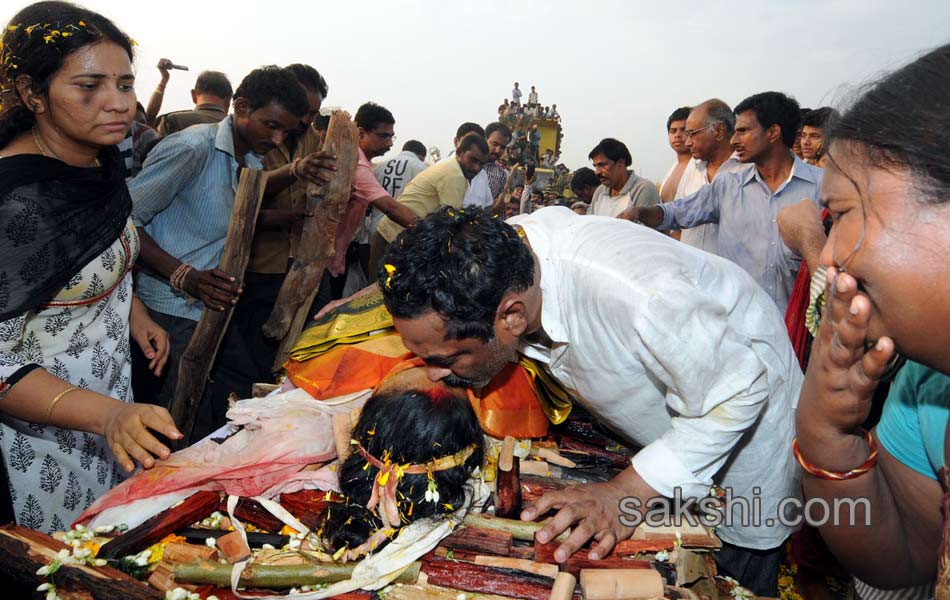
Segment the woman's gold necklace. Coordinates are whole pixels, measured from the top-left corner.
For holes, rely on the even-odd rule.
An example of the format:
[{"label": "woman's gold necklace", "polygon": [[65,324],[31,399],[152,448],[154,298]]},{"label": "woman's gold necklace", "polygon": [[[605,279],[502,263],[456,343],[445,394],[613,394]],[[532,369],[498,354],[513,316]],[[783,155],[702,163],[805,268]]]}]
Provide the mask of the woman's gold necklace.
[{"label": "woman's gold necklace", "polygon": [[[35,127],[31,131],[34,142],[43,157],[59,158],[51,150],[47,150],[40,138]],[[92,166],[97,167],[101,166],[99,159],[95,157]]]}]

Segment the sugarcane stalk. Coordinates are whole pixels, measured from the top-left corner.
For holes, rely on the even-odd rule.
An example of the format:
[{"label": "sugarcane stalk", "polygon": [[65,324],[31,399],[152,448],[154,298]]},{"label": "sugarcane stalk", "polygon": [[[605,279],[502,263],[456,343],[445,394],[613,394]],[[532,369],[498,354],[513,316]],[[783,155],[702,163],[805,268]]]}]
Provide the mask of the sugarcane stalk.
[{"label": "sugarcane stalk", "polygon": [[[511,533],[514,540],[534,541],[535,534],[547,523],[541,522],[522,521],[498,517],[480,513],[471,513],[464,518],[464,525],[476,528],[491,529]],[[553,541],[558,542],[565,540],[570,533],[568,529]]]},{"label": "sugarcane stalk", "polygon": [[[334,563],[295,565],[269,565],[253,563],[246,567],[240,579],[239,587],[250,588],[261,587],[265,588],[282,589],[307,585],[331,583],[350,579],[357,563],[338,564]],[[196,584],[208,584],[225,587],[230,586],[232,565],[211,561],[197,561],[174,565],[174,577],[177,582]],[[394,582],[400,583],[413,583],[417,580],[421,565],[417,561],[405,569]]]}]

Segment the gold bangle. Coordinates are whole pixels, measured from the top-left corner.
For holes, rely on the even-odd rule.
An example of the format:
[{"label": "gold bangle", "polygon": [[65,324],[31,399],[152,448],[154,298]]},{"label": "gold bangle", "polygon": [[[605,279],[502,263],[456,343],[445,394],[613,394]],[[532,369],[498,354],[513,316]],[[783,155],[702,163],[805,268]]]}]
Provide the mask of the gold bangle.
[{"label": "gold bangle", "polygon": [[157,88],[156,88],[154,92],[154,93],[159,95],[163,95],[164,91],[163,89]]},{"label": "gold bangle", "polygon": [[56,395],[49,404],[46,415],[45,423],[49,425],[52,412],[57,403],[66,395],[71,392],[82,389],[82,388],[75,386],[71,386]]}]

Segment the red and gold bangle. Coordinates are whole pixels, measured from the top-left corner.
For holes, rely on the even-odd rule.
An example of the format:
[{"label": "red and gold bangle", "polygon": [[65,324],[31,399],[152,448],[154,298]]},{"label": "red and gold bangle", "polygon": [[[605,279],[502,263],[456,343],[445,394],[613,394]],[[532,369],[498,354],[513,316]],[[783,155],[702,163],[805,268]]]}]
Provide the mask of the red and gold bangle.
[{"label": "red and gold bangle", "polygon": [[792,447],[794,456],[803,469],[808,473],[822,479],[836,481],[854,479],[870,471],[876,464],[878,457],[878,447],[876,442],[869,431],[865,431],[865,439],[869,445],[870,453],[866,461],[861,465],[855,468],[845,472],[839,472],[827,470],[816,466],[807,461],[803,456],[798,445],[797,437],[794,439]]}]

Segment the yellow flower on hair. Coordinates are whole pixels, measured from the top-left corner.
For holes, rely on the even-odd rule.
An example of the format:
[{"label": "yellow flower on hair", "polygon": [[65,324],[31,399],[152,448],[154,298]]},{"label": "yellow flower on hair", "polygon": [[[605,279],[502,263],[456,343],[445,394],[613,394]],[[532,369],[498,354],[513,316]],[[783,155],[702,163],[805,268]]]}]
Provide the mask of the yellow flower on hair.
[{"label": "yellow flower on hair", "polygon": [[386,277],[385,286],[387,290],[391,287],[392,279],[396,272],[396,267],[391,264],[385,264],[384,268],[387,274],[387,279]]},{"label": "yellow flower on hair", "polygon": [[79,22],[78,20],[78,25],[84,27],[86,26],[86,23],[84,21],[80,20]]}]

